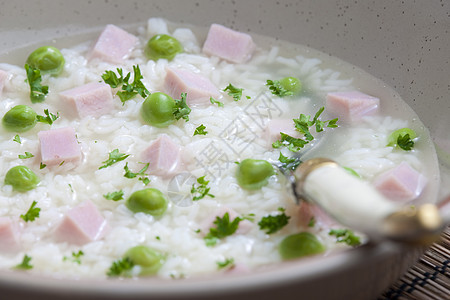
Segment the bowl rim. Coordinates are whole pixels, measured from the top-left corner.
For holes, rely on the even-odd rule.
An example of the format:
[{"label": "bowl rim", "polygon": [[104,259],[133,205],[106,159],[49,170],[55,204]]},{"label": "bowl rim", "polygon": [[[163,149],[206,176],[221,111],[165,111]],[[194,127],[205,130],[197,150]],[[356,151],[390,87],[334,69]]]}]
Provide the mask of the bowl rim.
[{"label": "bowl rim", "polygon": [[39,291],[41,293],[99,296],[105,296],[112,299],[122,297],[126,295],[134,298],[148,296],[180,299],[195,296],[204,296],[214,294],[233,294],[241,292],[249,292],[292,284],[309,283],[325,275],[334,276],[352,269],[387,259],[405,252],[401,245],[391,241],[381,241],[377,243],[370,242],[354,249],[348,249],[335,253],[331,253],[327,256],[317,256],[282,262],[267,266],[255,271],[239,274],[220,274],[200,276],[182,279],[140,278],[95,279],[89,278],[75,279],[52,276],[45,274],[32,274],[21,271],[4,270],[0,271],[0,285],[16,291],[29,292]]}]

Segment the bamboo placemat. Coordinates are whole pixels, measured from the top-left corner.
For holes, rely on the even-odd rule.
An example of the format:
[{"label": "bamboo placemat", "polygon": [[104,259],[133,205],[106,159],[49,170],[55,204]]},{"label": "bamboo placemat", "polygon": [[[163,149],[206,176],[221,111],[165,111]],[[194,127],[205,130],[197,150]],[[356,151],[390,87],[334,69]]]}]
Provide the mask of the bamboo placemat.
[{"label": "bamboo placemat", "polygon": [[422,256],[416,264],[411,267],[403,277],[394,284],[386,291],[382,295],[378,300],[395,299],[408,300],[412,299],[419,300],[450,300],[450,226],[448,226],[441,236],[441,240],[432,245]]}]

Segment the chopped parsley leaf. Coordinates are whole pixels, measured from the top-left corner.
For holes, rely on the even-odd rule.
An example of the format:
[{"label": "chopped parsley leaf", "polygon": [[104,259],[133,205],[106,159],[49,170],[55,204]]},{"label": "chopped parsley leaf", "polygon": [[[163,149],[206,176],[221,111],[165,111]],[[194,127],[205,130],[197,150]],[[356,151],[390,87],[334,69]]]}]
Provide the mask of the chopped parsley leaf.
[{"label": "chopped parsley leaf", "polygon": [[183,118],[186,122],[189,121],[189,114],[191,110],[187,104],[186,102],[186,98],[187,94],[185,93],[181,93],[181,99],[174,99],[175,103],[175,106],[173,110],[173,114],[176,120]]},{"label": "chopped parsley leaf", "polygon": [[111,192],[103,195],[104,198],[108,200],[117,201],[122,200],[123,198],[124,193],[123,190],[118,190],[120,191]]},{"label": "chopped parsley leaf", "polygon": [[247,221],[254,222],[254,220],[255,214],[253,213],[249,213],[249,214],[242,216],[242,219],[249,220]]},{"label": "chopped parsley leaf", "polygon": [[215,196],[209,193],[210,189],[211,188],[206,185],[208,185],[210,181],[205,180],[205,176],[199,177],[197,180],[198,187],[195,183],[192,185],[191,192],[194,196],[192,201],[196,201],[202,199],[206,196],[208,196],[212,198],[216,197]]},{"label": "chopped parsley leaf", "polygon": [[295,169],[303,162],[297,157],[291,157],[291,158],[284,156],[280,151],[279,160],[281,164],[280,167],[281,168],[284,170],[288,170],[295,171]]},{"label": "chopped parsley leaf", "polygon": [[42,78],[41,75],[40,70],[31,66],[27,64],[25,64],[25,68],[27,76],[27,80],[29,84],[30,88],[30,99],[32,103],[43,102],[45,99],[45,97],[48,93],[48,86],[45,86],[41,85]]},{"label": "chopped parsley leaf", "polygon": [[40,216],[40,210],[42,210],[38,207],[36,207],[37,202],[35,201],[33,201],[30,207],[26,213],[25,215],[20,215],[20,219],[21,218],[26,222],[33,221]]},{"label": "chopped parsley leaf", "polygon": [[107,271],[107,276],[112,277],[124,276],[125,277],[130,277],[130,272],[133,268],[135,264],[133,262],[130,258],[126,257],[127,258],[120,259],[113,262],[108,272]]},{"label": "chopped parsley leaf", "polygon": [[13,142],[14,141],[18,143],[21,144],[21,139],[19,135],[18,134],[14,136],[16,137],[13,138]]},{"label": "chopped parsley leaf", "polygon": [[[81,264],[81,258],[84,254],[84,252],[80,250],[77,252],[72,252],[72,256],[71,261],[78,264]],[[64,256],[63,259],[63,261],[66,261],[70,259],[66,256]]]},{"label": "chopped parsley leaf", "polygon": [[109,153],[109,157],[108,160],[101,162],[105,165],[103,165],[98,169],[102,169],[110,166],[118,162],[125,160],[129,155],[123,154],[124,153],[119,153],[119,151],[118,149],[114,149],[113,151]]},{"label": "chopped parsley leaf", "polygon": [[242,96],[242,92],[243,90],[242,88],[238,88],[234,86],[230,83],[223,91],[228,92],[228,95],[232,97],[233,97],[234,101],[238,101],[240,100]]},{"label": "chopped parsley leaf", "polygon": [[147,177],[141,177],[138,179],[142,181],[144,185],[148,185],[150,183],[150,179]]},{"label": "chopped parsley leaf", "polygon": [[308,223],[308,227],[314,227],[316,222],[315,218],[316,217],[312,216],[309,221]]},{"label": "chopped parsley leaf", "polygon": [[52,125],[59,117],[59,112],[55,115],[51,113],[50,114],[48,109],[44,109],[44,112],[45,116],[37,115],[36,117],[38,122],[44,123],[50,125]]},{"label": "chopped parsley leaf", "polygon": [[294,93],[284,88],[279,80],[267,80],[266,82],[266,86],[268,86],[270,91],[275,95],[281,97],[291,96],[295,94]]},{"label": "chopped parsley leaf", "polygon": [[244,219],[237,217],[232,221],[230,222],[229,214],[227,211],[222,218],[217,216],[214,222],[218,227],[213,227],[209,229],[209,233],[204,237],[206,245],[209,246],[214,246],[220,239],[231,235],[235,233],[239,226],[239,222]]},{"label": "chopped parsley leaf", "polygon": [[361,177],[354,169],[347,167],[343,166],[343,170],[344,169],[349,173],[358,178],[362,178]]},{"label": "chopped parsley leaf", "polygon": [[408,151],[412,150],[414,146],[414,142],[411,138],[409,134],[408,133],[403,135],[400,134],[397,139],[397,146],[406,151]]},{"label": "chopped parsley leaf", "polygon": [[221,269],[228,268],[226,267],[231,268],[235,266],[234,262],[234,258],[226,258],[225,261],[221,262],[220,261],[216,262],[217,265],[219,270]]},{"label": "chopped parsley leaf", "polygon": [[150,181],[150,179],[146,176],[145,172],[148,168],[149,167],[149,163],[146,163],[144,167],[139,171],[136,173],[131,172],[129,168],[128,167],[128,163],[126,163],[124,167],[125,172],[124,177],[131,179],[136,177],[140,175],[139,180],[142,181],[143,181],[144,185],[147,185]]},{"label": "chopped parsley leaf", "polygon": [[262,217],[262,218],[258,224],[261,230],[266,230],[266,234],[270,234],[274,233],[278,231],[288,224],[290,217],[285,214],[285,210],[283,208],[279,208],[280,213],[276,215],[270,215]]},{"label": "chopped parsley leaf", "polygon": [[18,155],[18,158],[21,159],[26,159],[34,157],[34,156],[33,154],[29,152],[25,152],[25,153],[23,156],[22,154]]},{"label": "chopped parsley leaf", "polygon": [[209,132],[205,131],[206,128],[207,127],[202,124],[196,128],[194,132],[193,136],[198,135],[205,135]]},{"label": "chopped parsley leaf", "polygon": [[32,258],[26,254],[25,254],[23,258],[22,262],[14,267],[16,269],[24,270],[28,270],[33,268],[33,265],[30,264]]},{"label": "chopped parsley leaf", "polygon": [[40,169],[44,169],[46,166],[46,164],[43,164],[41,161],[40,165]]},{"label": "chopped parsley leaf", "polygon": [[133,98],[139,94],[143,99],[150,94],[150,93],[142,82],[143,77],[140,70],[139,65],[133,66],[134,79],[132,83],[128,83],[132,73],[128,73],[124,78],[123,76],[123,71],[121,68],[117,68],[117,72],[120,77],[119,77],[112,71],[107,71],[101,76],[104,82],[114,88],[121,86],[121,90],[117,92],[117,97],[118,95],[123,105],[125,104],[125,102]]},{"label": "chopped parsley leaf", "polygon": [[285,146],[291,151],[293,152],[297,152],[303,148],[308,142],[303,140],[299,138],[295,138],[284,133],[280,132],[281,136],[281,139],[276,141],[272,145],[273,148],[279,148]]},{"label": "chopped parsley leaf", "polygon": [[219,108],[220,107],[224,107],[224,104],[221,102],[216,100],[212,97],[210,97],[210,100],[211,104],[217,104]]},{"label": "chopped parsley leaf", "polygon": [[336,236],[338,244],[339,243],[344,243],[348,245],[353,247],[357,246],[361,244],[360,239],[359,237],[354,234],[354,232],[348,229],[332,229],[329,231],[329,235],[331,235]]},{"label": "chopped parsley leaf", "polygon": [[338,119],[336,118],[331,120],[323,121],[319,120],[319,117],[324,110],[324,107],[321,107],[311,121],[311,116],[302,114],[301,113],[298,119],[293,119],[296,130],[304,135],[304,139],[300,138],[295,138],[284,133],[280,133],[282,138],[272,144],[273,148],[279,148],[285,145],[291,152],[297,152],[301,149],[307,144],[314,139],[314,138],[310,131],[310,127],[315,126],[316,132],[320,132],[324,130],[324,127],[328,127],[333,128],[338,127],[337,123]]}]

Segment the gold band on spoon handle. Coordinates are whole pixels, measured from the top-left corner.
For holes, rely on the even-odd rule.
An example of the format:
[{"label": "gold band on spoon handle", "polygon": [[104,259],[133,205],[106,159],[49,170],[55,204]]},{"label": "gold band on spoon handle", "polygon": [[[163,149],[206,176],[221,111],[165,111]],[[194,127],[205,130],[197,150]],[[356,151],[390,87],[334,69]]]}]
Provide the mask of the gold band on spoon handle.
[{"label": "gold band on spoon handle", "polygon": [[317,204],[332,217],[342,224],[358,231],[365,233],[373,239],[387,238],[403,242],[422,243],[429,243],[436,240],[439,232],[444,226],[437,207],[432,204],[427,204],[417,207],[404,207],[387,199],[382,195],[369,183],[354,176],[330,159],[322,158],[315,158],[303,162],[294,173],[295,181],[295,193],[299,198]]}]

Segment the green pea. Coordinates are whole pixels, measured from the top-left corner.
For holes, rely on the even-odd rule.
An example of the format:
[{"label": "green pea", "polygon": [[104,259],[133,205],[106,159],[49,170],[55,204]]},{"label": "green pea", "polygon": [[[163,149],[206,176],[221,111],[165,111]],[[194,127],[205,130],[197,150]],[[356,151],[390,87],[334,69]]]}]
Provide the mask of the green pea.
[{"label": "green pea", "polygon": [[264,160],[249,159],[245,159],[239,164],[236,176],[239,185],[243,188],[249,190],[254,190],[259,189],[264,186],[268,183],[268,178],[274,174],[274,170],[272,165],[268,161]]},{"label": "green pea", "polygon": [[21,192],[25,192],[33,189],[39,184],[40,180],[38,176],[29,168],[25,166],[15,166],[9,170],[6,174],[5,179],[5,184],[12,186],[15,191]]},{"label": "green pea", "polygon": [[126,252],[125,257],[130,259],[134,264],[140,266],[141,269],[139,275],[146,276],[155,275],[159,270],[162,266],[165,260],[165,256],[155,250],[142,245],[131,248]]},{"label": "green pea", "polygon": [[153,188],[149,188],[140,190],[133,193],[126,201],[126,205],[131,211],[136,213],[141,212],[155,216],[160,216],[165,213],[168,205],[168,201],[161,191],[157,189]]},{"label": "green pea", "polygon": [[292,77],[286,77],[280,80],[280,82],[281,86],[288,91],[293,93],[293,95],[299,94],[301,92],[302,88],[302,84],[298,78]]},{"label": "green pea", "polygon": [[50,46],[43,46],[38,48],[31,53],[28,57],[26,63],[31,66],[40,70],[44,74],[59,75],[63,70],[65,62],[64,56],[61,53],[57,48]]},{"label": "green pea", "polygon": [[153,60],[164,59],[171,60],[179,53],[183,52],[183,48],[181,44],[178,40],[171,36],[164,34],[159,34],[152,37],[148,42],[144,50],[144,53],[147,58]]},{"label": "green pea", "polygon": [[153,126],[158,127],[166,127],[171,124],[175,122],[175,118],[173,114],[173,111],[175,107],[175,102],[173,98],[166,94],[161,92],[156,92],[147,97],[143,103],[141,109],[141,115],[145,122]]},{"label": "green pea", "polygon": [[301,232],[301,233],[290,235],[283,239],[279,246],[279,252],[282,258],[286,260],[312,255],[319,254],[326,250],[325,246],[318,240],[316,236],[308,232]]},{"label": "green pea", "polygon": [[409,134],[410,139],[415,139],[417,136],[416,132],[413,130],[409,128],[403,128],[396,130],[390,134],[388,138],[388,142],[387,146],[391,146],[392,147],[397,146],[397,141],[400,136],[404,136],[407,134]]},{"label": "green pea", "polygon": [[31,129],[36,125],[37,121],[37,115],[35,111],[31,107],[24,105],[16,105],[7,112],[4,116],[2,120],[3,126],[8,130],[16,132],[23,132],[27,131]]}]

